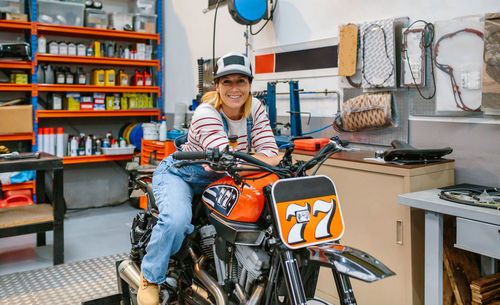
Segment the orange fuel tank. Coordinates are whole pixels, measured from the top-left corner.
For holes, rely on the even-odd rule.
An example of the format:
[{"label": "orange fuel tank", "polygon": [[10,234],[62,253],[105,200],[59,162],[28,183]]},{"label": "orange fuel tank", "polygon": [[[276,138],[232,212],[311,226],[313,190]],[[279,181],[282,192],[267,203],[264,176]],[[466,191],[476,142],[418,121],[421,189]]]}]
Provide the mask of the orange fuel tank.
[{"label": "orange fuel tank", "polygon": [[[263,209],[265,201],[265,197],[263,193],[263,188],[278,180],[277,175],[271,174],[256,180],[244,179],[247,185],[236,185],[233,179],[228,176],[222,178],[213,183],[206,188],[202,195],[202,201],[209,208],[228,220],[242,222],[248,222],[255,223],[259,218]],[[244,178],[254,178],[263,176],[266,173],[259,173],[247,176]]]}]

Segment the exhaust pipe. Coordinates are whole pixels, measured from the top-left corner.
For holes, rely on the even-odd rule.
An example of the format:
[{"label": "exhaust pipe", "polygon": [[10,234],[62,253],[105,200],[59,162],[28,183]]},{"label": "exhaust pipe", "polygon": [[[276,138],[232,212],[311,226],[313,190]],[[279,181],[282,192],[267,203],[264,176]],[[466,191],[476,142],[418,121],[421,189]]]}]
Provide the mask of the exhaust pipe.
[{"label": "exhaust pipe", "polygon": [[217,305],[228,305],[228,299],[222,288],[215,279],[214,279],[204,270],[202,268],[204,261],[204,257],[198,258],[196,254],[192,248],[189,248],[188,250],[194,262],[194,270],[197,277],[207,288],[212,295],[215,299]]},{"label": "exhaust pipe", "polygon": [[120,278],[124,280],[129,286],[136,290],[138,290],[138,288],[140,284],[140,271],[137,265],[130,259],[125,259],[119,264],[118,269],[119,274]]},{"label": "exhaust pipe", "polygon": [[246,304],[247,305],[256,305],[260,304],[260,302],[263,296],[264,296],[265,288],[264,284],[260,283],[255,288],[252,294],[252,295]]}]

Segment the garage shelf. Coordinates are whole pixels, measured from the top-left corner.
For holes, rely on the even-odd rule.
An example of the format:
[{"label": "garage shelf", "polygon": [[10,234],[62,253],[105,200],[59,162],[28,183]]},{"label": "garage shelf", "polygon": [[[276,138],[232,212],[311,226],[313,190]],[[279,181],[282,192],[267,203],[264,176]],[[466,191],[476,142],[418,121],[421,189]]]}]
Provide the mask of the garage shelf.
[{"label": "garage shelf", "polygon": [[161,119],[161,110],[157,108],[152,109],[145,109],[123,110],[82,110],[78,111],[58,110],[37,110],[35,113],[35,121],[37,124],[40,118],[58,118],[81,117],[116,117],[139,116],[156,116],[158,120]]},{"label": "garage shelf", "polygon": [[136,154],[127,154],[123,155],[97,155],[85,156],[67,157],[63,157],[63,164],[79,164],[84,163],[103,162],[112,161],[127,160],[132,159],[132,157]]},{"label": "garage shelf", "polygon": [[30,22],[19,21],[7,20],[0,20],[0,29],[5,30],[17,30],[15,31],[22,30],[30,30],[32,27],[32,23]]},{"label": "garage shelf", "polygon": [[32,91],[33,86],[31,85],[33,84],[23,84],[5,83],[0,83],[0,91]]},{"label": "garage shelf", "polygon": [[0,134],[0,141],[12,141],[31,140],[34,144],[34,134],[32,133],[15,133],[11,134]]},{"label": "garage shelf", "polygon": [[27,189],[31,189],[33,194],[37,193],[36,192],[36,182],[34,181],[28,181],[26,182],[21,183],[3,184],[2,187],[2,191],[20,190]]},{"label": "garage shelf", "polygon": [[0,69],[31,69],[32,67],[32,63],[29,61],[16,61],[0,60]]},{"label": "garage shelf", "polygon": [[96,37],[100,39],[132,40],[138,40],[142,41],[151,40],[156,40],[158,45],[160,44],[160,34],[155,34],[134,32],[130,31],[122,31],[102,29],[84,27],[68,26],[50,24],[40,23],[36,23],[35,28],[34,26],[35,33],[58,35],[77,37]]},{"label": "garage shelf", "polygon": [[161,93],[161,88],[157,86],[94,86],[90,85],[56,84],[36,84],[37,90],[39,92],[90,92],[123,93],[125,92],[130,93],[156,93],[159,97]]},{"label": "garage shelf", "polygon": [[63,55],[45,54],[41,54],[37,53],[35,56],[36,59],[34,63],[43,62],[70,63],[75,64],[109,65],[118,66],[126,66],[149,67],[156,67],[159,71],[160,67],[160,60],[148,60],[126,59],[110,57],[102,57],[80,56],[69,56]]}]

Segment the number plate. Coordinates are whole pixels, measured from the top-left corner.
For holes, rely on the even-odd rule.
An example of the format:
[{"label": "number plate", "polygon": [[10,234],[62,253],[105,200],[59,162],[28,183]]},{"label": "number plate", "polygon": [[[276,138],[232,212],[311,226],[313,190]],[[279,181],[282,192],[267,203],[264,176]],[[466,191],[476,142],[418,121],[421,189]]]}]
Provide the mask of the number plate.
[{"label": "number plate", "polygon": [[272,191],[272,207],[274,216],[277,221],[281,239],[287,247],[295,249],[340,239],[344,231],[344,225],[340,206],[335,186],[332,180],[328,176],[318,175],[319,176],[292,178],[280,180],[273,184]]}]

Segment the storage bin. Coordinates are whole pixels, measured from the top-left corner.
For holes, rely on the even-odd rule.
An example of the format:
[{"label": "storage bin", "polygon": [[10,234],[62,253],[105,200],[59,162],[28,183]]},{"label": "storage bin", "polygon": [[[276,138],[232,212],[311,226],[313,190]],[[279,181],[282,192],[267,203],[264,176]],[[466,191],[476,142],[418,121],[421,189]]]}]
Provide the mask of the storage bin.
[{"label": "storage bin", "polygon": [[94,28],[105,29],[107,28],[108,22],[107,13],[101,10],[97,9],[92,9],[86,8],[85,11],[85,26]]},{"label": "storage bin", "polygon": [[163,158],[167,157],[171,154],[176,151],[175,145],[173,140],[163,141],[148,140],[142,139],[141,148],[141,165],[149,164],[149,160],[150,156],[156,157],[156,160],[159,161],[163,160]]},{"label": "storage bin", "polygon": [[10,106],[0,107],[0,134],[25,133],[31,133],[33,130],[33,126],[32,105],[20,105],[18,106]]},{"label": "storage bin", "polygon": [[123,31],[125,25],[129,25],[132,29],[133,27],[133,19],[134,15],[132,14],[119,13],[113,12],[108,15],[109,21],[109,25],[113,28],[120,31]]},{"label": "storage bin", "polygon": [[136,0],[135,11],[135,13],[139,14],[148,15],[154,15],[156,12],[156,1],[154,0]]},{"label": "storage bin", "polygon": [[24,2],[19,0],[0,0],[0,12],[20,13],[24,13]]},{"label": "storage bin", "polygon": [[73,26],[83,26],[84,18],[84,13],[85,5],[81,3],[55,1],[43,0],[39,0],[37,3],[37,21],[40,22],[54,24]]},{"label": "storage bin", "polygon": [[131,154],[134,152],[135,148],[135,146],[130,144],[126,147],[122,147],[110,148],[102,147],[103,154],[106,155],[118,155]]},{"label": "storage bin", "polygon": [[155,15],[149,15],[135,14],[134,17],[134,31],[138,32],[149,33],[156,33],[156,20],[157,16]]}]

